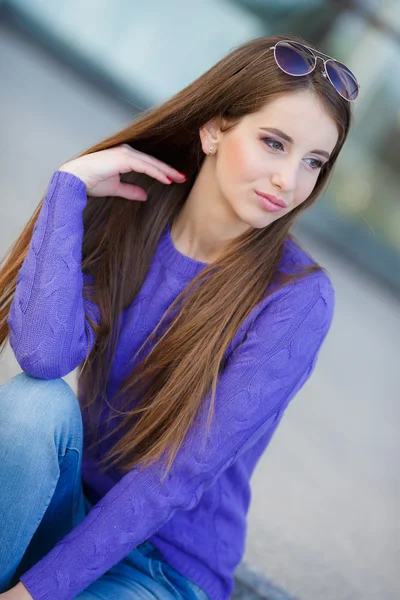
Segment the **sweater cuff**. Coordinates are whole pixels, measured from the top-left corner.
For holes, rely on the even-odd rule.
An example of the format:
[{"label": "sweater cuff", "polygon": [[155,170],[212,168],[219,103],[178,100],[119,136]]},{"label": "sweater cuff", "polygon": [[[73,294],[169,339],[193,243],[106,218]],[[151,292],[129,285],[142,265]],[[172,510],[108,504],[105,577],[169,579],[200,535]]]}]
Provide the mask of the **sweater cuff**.
[{"label": "sweater cuff", "polygon": [[56,170],[53,174],[50,180],[50,185],[57,186],[64,186],[71,187],[77,190],[77,192],[81,192],[86,194],[86,184],[80,178],[73,174],[65,171]]}]

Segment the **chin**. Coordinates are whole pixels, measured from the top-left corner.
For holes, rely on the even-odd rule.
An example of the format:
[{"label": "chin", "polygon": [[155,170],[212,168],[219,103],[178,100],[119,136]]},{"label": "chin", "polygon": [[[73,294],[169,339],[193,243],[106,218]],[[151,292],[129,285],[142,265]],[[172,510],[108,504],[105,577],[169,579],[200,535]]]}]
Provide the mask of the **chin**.
[{"label": "chin", "polygon": [[268,226],[278,218],[280,218],[272,214],[265,214],[257,215],[259,214],[246,218],[245,221],[249,227],[256,229],[262,229]]}]

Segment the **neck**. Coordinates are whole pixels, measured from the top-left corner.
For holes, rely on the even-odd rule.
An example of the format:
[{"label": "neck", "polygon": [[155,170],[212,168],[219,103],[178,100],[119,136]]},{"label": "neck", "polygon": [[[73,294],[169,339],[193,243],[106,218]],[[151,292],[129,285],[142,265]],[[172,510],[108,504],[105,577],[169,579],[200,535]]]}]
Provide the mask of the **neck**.
[{"label": "neck", "polygon": [[249,226],[238,218],[217,187],[215,172],[215,157],[211,156],[206,158],[193,186],[185,202],[183,207],[171,226],[171,238],[176,248],[183,254],[193,259],[208,263],[215,262],[230,241],[247,230]]}]

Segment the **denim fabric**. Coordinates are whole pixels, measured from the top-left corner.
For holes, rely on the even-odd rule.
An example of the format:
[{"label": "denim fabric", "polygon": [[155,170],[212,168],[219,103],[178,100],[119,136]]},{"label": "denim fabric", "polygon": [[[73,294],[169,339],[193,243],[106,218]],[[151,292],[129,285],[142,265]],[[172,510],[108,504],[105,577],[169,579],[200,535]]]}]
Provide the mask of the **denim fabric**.
[{"label": "denim fabric", "polygon": [[[6,591],[18,583],[20,576],[44,556],[88,514],[92,507],[82,488],[81,471],[83,428],[80,408],[75,393],[63,379],[36,379],[22,372],[0,385],[0,593]],[[120,562],[75,597],[81,600],[99,598],[105,600],[152,599],[175,600],[209,600],[204,591],[172,568],[151,542],[145,541],[134,549]]]}]

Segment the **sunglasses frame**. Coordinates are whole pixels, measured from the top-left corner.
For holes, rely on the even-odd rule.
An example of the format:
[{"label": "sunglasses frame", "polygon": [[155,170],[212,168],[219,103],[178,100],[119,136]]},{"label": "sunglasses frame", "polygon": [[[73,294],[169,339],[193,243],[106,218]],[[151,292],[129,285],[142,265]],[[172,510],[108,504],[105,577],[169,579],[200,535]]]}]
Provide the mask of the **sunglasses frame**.
[{"label": "sunglasses frame", "polygon": [[[270,50],[274,50],[274,58],[277,65],[281,70],[289,75],[297,77],[306,75],[312,72],[316,67],[318,58],[323,62],[323,71],[321,71],[324,77],[328,79],[331,84],[335,89],[340,96],[349,102],[353,102],[357,99],[359,94],[357,92],[357,97],[353,99],[349,99],[344,96],[338,91],[336,87],[333,83],[326,68],[326,64],[329,62],[333,62],[338,64],[347,69],[351,74],[353,76],[356,83],[358,92],[359,92],[361,86],[355,76],[344,64],[337,60],[323,53],[298,42],[294,42],[290,40],[281,40],[273,46],[268,49]],[[282,43],[287,43],[292,45],[296,44],[304,48],[306,48],[314,59],[314,65],[311,70],[304,74],[297,75],[288,72],[280,66],[276,57],[276,47]],[[319,54],[328,59],[329,60],[324,60]],[[295,52],[297,48],[293,48]]]}]

